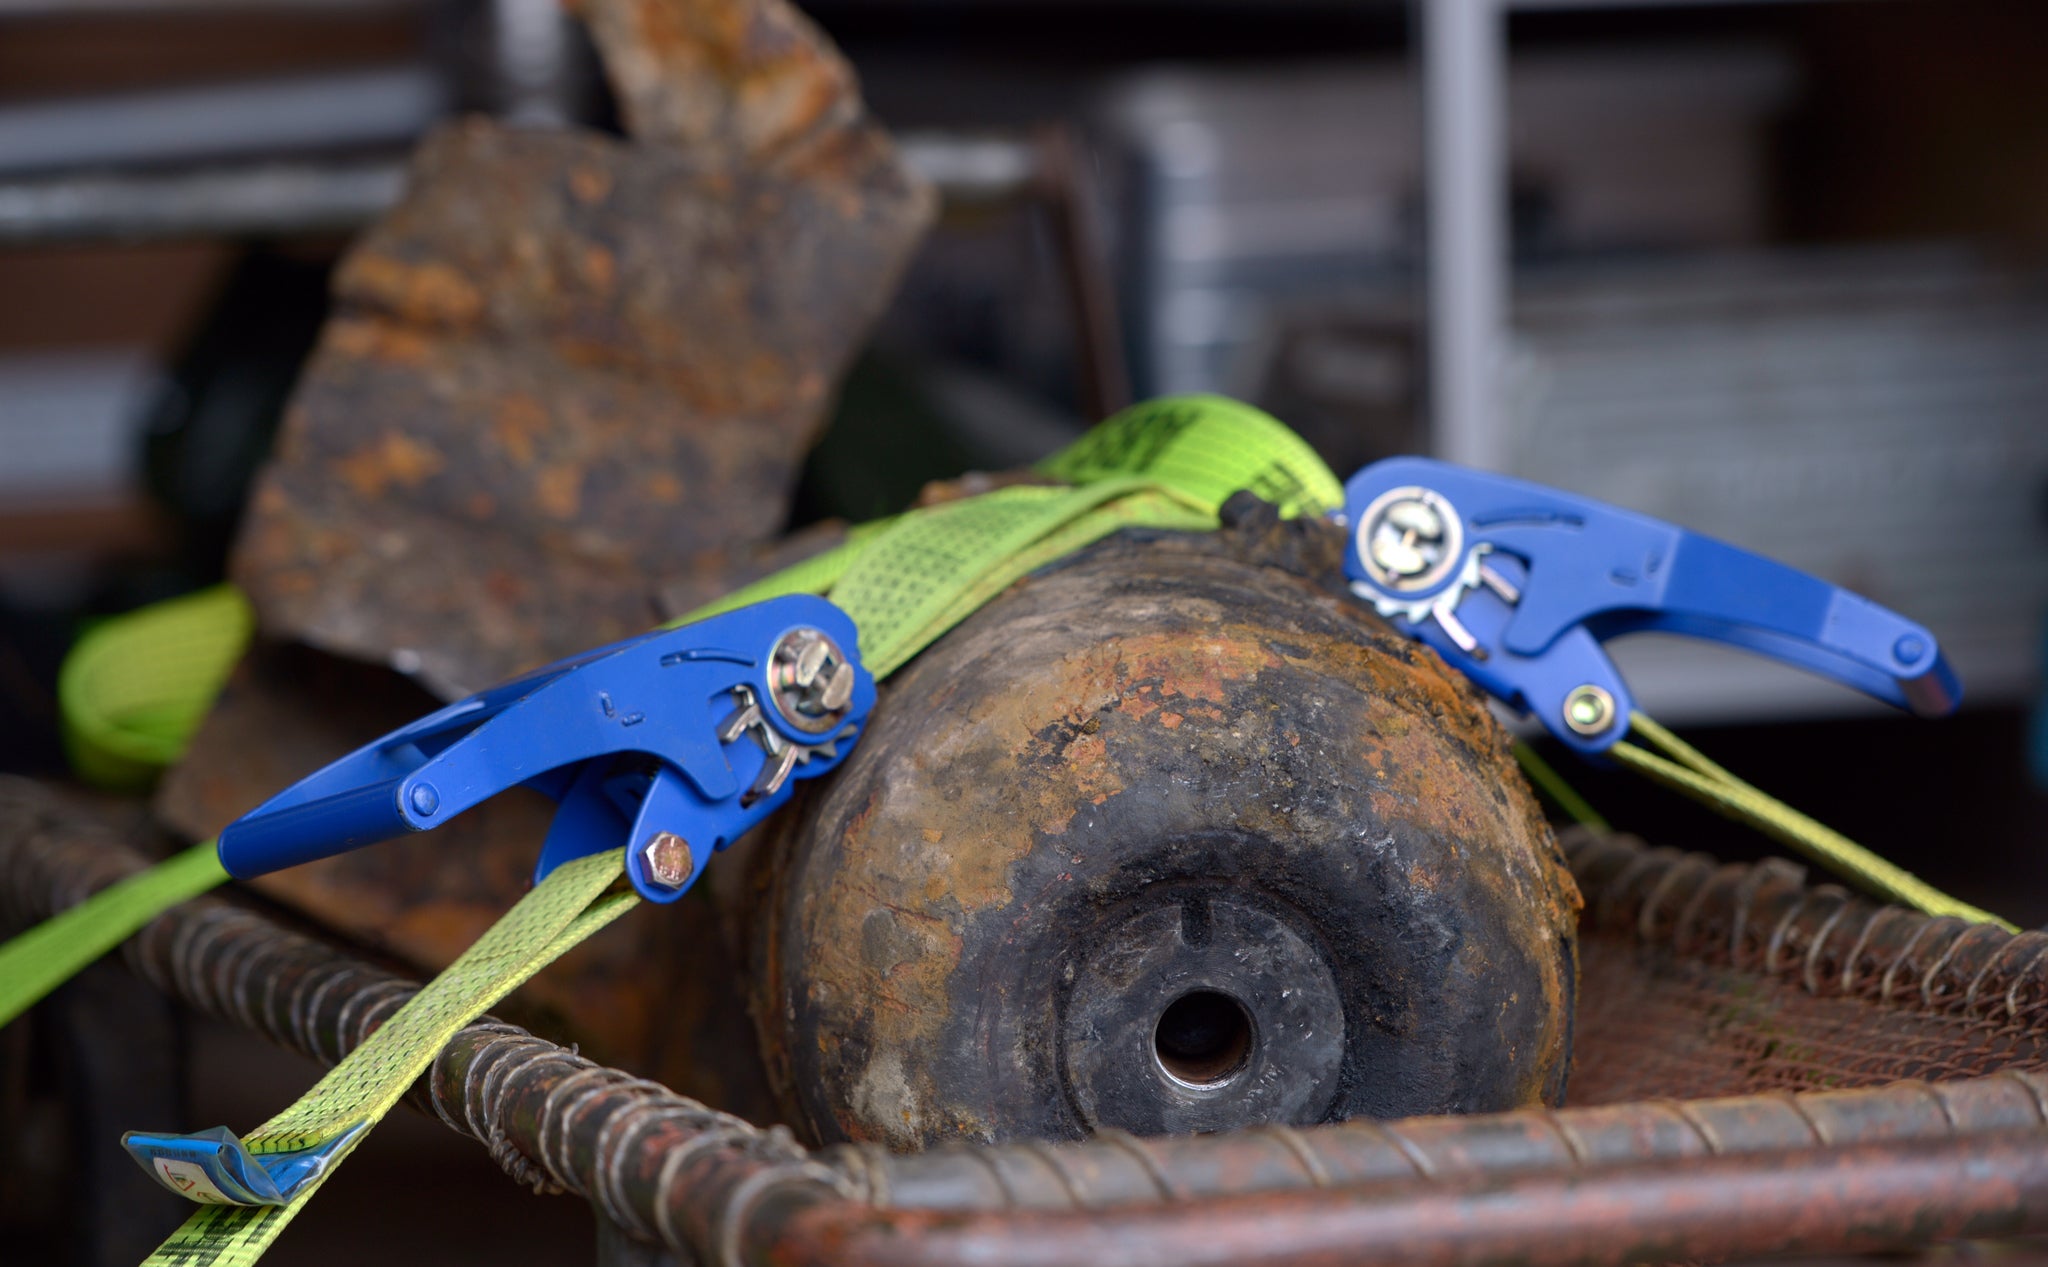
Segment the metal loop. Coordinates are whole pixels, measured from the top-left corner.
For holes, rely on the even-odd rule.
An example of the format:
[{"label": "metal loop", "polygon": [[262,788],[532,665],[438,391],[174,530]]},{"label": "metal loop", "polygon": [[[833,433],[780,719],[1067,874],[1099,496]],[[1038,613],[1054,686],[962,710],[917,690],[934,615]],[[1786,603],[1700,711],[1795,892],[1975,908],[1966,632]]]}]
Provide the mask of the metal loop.
[{"label": "metal loop", "polygon": [[1816,931],[1803,962],[1802,983],[1809,993],[1817,996],[1822,993],[1818,972],[1818,962],[1823,948],[1831,937],[1835,927],[1845,915],[1856,907],[1857,903],[1845,894],[1843,902],[1832,912]]},{"label": "metal loop", "polygon": [[[572,1162],[565,1157],[558,1162],[558,1155],[573,1123],[585,1103],[594,1095],[600,1095],[625,1076],[619,1072],[593,1063],[567,1076],[548,1091],[536,1116],[537,1159],[558,1185],[583,1196],[583,1190],[566,1171],[573,1171]],[[555,1137],[554,1146],[549,1145],[551,1128]]]}]

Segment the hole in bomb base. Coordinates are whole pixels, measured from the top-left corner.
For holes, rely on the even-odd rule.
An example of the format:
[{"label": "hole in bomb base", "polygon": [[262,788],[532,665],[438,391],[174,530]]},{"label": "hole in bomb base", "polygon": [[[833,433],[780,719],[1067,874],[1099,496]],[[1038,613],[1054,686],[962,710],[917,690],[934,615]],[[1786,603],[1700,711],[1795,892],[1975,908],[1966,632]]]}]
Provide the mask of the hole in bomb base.
[{"label": "hole in bomb base", "polygon": [[1214,990],[1200,989],[1182,995],[1163,1010],[1154,1028],[1153,1047],[1156,1063],[1168,1079],[1184,1087],[1209,1090],[1228,1084],[1248,1067],[1253,1037],[1252,1020],[1243,1005],[1229,995]]}]

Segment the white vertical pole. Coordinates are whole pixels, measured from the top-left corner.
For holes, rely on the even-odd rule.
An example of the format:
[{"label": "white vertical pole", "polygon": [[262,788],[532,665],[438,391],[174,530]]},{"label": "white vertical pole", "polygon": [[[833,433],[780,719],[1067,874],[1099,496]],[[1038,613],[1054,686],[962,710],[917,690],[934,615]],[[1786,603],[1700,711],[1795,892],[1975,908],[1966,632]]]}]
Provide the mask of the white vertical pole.
[{"label": "white vertical pole", "polygon": [[1434,451],[1439,458],[1497,470],[1507,457],[1501,431],[1500,392],[1505,342],[1508,254],[1503,98],[1506,32],[1502,0],[1417,0],[1424,53],[1428,385]]}]

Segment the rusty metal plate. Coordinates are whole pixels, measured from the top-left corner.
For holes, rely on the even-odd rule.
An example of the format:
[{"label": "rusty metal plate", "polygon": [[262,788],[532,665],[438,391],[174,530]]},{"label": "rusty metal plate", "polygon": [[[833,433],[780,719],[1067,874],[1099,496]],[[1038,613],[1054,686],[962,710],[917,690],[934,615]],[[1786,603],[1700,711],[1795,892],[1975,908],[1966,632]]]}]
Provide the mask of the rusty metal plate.
[{"label": "rusty metal plate", "polygon": [[795,6],[781,3],[734,3],[730,0],[571,0],[570,7],[589,25],[628,131],[637,138],[718,153],[730,160],[766,166],[803,158],[807,151],[861,126],[862,111],[854,72],[839,52]]},{"label": "rusty metal plate", "polygon": [[834,48],[781,0],[595,0],[584,7],[636,141],[581,131],[508,130],[477,119],[432,134],[413,157],[406,199],[367,233],[337,271],[334,314],[288,412],[275,459],[260,481],[235,564],[267,632],[417,674],[442,695],[463,693],[564,654],[639,631],[654,621],[653,589],[705,549],[766,541],[783,527],[797,467],[820,425],[835,381],[889,296],[932,211],[932,198],[865,114],[851,72]]},{"label": "rusty metal plate", "polygon": [[659,579],[710,546],[767,539],[783,525],[796,468],[821,419],[835,378],[881,304],[924,217],[925,199],[876,133],[849,133],[830,158],[795,177],[708,165],[689,155],[589,134],[516,132],[473,121],[437,133],[416,155],[410,195],[351,254],[336,277],[336,310],[287,416],[276,458],[261,479],[235,565],[267,632],[424,675],[442,694],[459,694],[568,653],[645,629],[656,617],[649,595]]}]

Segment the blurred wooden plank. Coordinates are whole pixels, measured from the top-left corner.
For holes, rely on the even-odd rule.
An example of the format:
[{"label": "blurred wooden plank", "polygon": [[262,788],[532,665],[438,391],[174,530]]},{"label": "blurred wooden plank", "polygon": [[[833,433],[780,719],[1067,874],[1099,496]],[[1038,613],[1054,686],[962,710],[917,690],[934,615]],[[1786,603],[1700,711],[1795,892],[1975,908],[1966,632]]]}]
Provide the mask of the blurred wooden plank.
[{"label": "blurred wooden plank", "polygon": [[34,554],[65,553],[111,556],[159,555],[168,553],[175,544],[175,527],[159,508],[140,496],[69,501],[52,499],[25,504],[0,505],[0,558],[12,558]]}]

